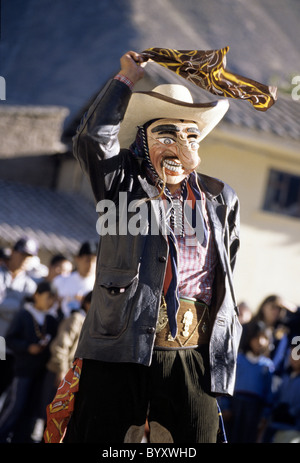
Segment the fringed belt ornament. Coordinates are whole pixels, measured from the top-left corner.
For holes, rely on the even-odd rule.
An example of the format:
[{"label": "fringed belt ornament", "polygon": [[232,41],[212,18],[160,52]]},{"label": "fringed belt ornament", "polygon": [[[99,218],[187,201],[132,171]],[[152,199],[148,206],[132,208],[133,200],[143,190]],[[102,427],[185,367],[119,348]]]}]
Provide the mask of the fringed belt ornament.
[{"label": "fringed belt ornament", "polygon": [[206,303],[184,299],[180,299],[180,304],[177,316],[177,334],[175,338],[173,338],[170,332],[167,311],[167,306],[163,297],[162,299],[156,329],[155,347],[167,348],[171,349],[175,348],[196,347],[202,344],[207,344],[209,341],[209,309]]}]

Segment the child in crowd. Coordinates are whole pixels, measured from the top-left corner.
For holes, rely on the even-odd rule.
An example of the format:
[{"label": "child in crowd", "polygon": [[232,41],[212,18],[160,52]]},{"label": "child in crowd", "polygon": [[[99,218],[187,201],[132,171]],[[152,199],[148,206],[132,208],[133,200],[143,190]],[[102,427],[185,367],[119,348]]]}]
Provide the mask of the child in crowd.
[{"label": "child in crowd", "polygon": [[270,440],[275,443],[300,443],[300,369],[300,364],[299,345],[291,350],[289,361],[289,370],[283,375],[281,383],[275,395],[270,429],[273,436]]},{"label": "child in crowd", "polygon": [[235,390],[232,398],[223,398],[219,401],[223,414],[224,420],[226,424],[228,441],[236,443],[251,443],[258,442],[269,414],[272,401],[272,377],[274,370],[273,363],[269,357],[270,334],[268,329],[262,321],[254,321],[249,323],[246,333],[246,339],[242,339],[241,344],[242,348],[238,356]]},{"label": "child in crowd", "polygon": [[95,278],[96,259],[97,251],[97,243],[93,241],[87,241],[82,244],[75,259],[75,270],[67,275],[62,274],[53,279],[53,283],[57,290],[63,318],[67,318],[74,309],[79,309],[81,302],[83,296],[93,289]]},{"label": "child in crowd", "polygon": [[11,441],[18,442],[30,441],[31,424],[46,404],[40,404],[40,390],[46,370],[46,364],[50,355],[49,346],[57,331],[57,320],[47,313],[54,303],[56,298],[56,292],[50,282],[44,282],[39,283],[31,301],[25,303],[23,308],[16,314],[6,334],[6,344],[13,351],[15,358],[15,372],[13,381],[8,391],[0,416],[0,442],[7,442]]}]

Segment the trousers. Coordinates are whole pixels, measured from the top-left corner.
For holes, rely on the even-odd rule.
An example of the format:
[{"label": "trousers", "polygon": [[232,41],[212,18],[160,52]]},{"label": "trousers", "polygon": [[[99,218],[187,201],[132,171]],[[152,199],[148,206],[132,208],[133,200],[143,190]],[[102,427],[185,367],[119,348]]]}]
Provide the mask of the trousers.
[{"label": "trousers", "polygon": [[69,424],[64,442],[75,443],[106,443],[141,442],[143,438],[146,418],[149,424],[151,443],[216,443],[219,426],[219,420],[217,402],[210,392],[210,381],[207,344],[195,348],[167,350],[154,349],[152,363],[148,366],[130,363],[114,363],[83,359],[83,363],[78,392],[75,399],[75,408]]}]

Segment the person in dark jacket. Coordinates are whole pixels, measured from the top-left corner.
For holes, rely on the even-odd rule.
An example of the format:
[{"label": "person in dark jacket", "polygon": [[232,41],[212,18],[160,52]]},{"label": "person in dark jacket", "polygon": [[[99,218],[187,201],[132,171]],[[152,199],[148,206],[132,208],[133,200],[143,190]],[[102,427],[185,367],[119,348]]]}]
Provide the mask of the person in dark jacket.
[{"label": "person in dark jacket", "polygon": [[199,144],[223,117],[229,107],[226,99],[204,104],[194,103],[188,89],[181,85],[162,85],[150,92],[132,92],[133,85],[143,77],[142,55],[130,51],[121,58],[121,70],[106,86],[83,119],[74,141],[74,154],[90,178],[99,214],[97,229],[101,237],[98,253],[96,277],[91,306],[84,323],[75,357],[83,360],[78,392],[75,397],[75,407],[67,432],[65,442],[141,442],[147,417],[151,442],[216,442],[219,428],[219,417],[216,395],[233,393],[236,356],[241,331],[234,294],[232,276],[239,244],[239,201],[234,191],[224,182],[195,172],[201,160],[198,155]]},{"label": "person in dark jacket", "polygon": [[[72,414],[64,442],[141,442],[147,417],[150,442],[216,442],[219,428],[219,416],[216,395],[233,393],[236,357],[241,330],[234,293],[232,277],[239,245],[239,201],[234,191],[222,181],[197,173],[199,144],[223,117],[228,108],[227,100],[201,104],[193,102],[190,92],[182,85],[162,85],[150,92],[132,92],[133,85],[143,77],[142,55],[129,51],[121,59],[121,70],[103,89],[83,119],[74,139],[74,154],[90,179],[99,214],[97,229],[100,236],[95,284],[90,308],[83,325],[75,358],[82,359],[82,368]],[[48,441],[53,442],[53,431],[48,428]],[[77,376],[81,365],[77,363]],[[52,405],[50,414],[56,409]]]},{"label": "person in dark jacket", "polygon": [[[28,300],[15,316],[12,321],[6,335],[7,346],[12,350],[15,356],[14,377],[7,394],[0,416],[0,442],[12,441],[17,442],[30,442],[30,432],[28,436],[30,422],[24,423],[23,419],[25,415],[30,417],[32,421],[36,411],[40,411],[39,399],[42,395],[42,385],[46,370],[46,364],[50,357],[49,346],[57,331],[57,322],[55,318],[47,313],[55,301],[57,293],[50,283],[45,281],[38,284],[37,288],[32,298],[32,303]],[[43,404],[44,409],[47,404]]]}]

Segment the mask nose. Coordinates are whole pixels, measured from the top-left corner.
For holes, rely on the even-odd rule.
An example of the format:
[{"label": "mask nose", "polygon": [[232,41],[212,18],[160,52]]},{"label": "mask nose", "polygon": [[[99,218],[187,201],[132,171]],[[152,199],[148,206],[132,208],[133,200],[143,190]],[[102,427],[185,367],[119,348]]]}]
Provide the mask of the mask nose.
[{"label": "mask nose", "polygon": [[186,156],[186,155],[190,153],[190,146],[188,141],[187,138],[183,138],[183,137],[179,139],[178,139],[176,144],[179,155],[182,153],[182,154]]}]

